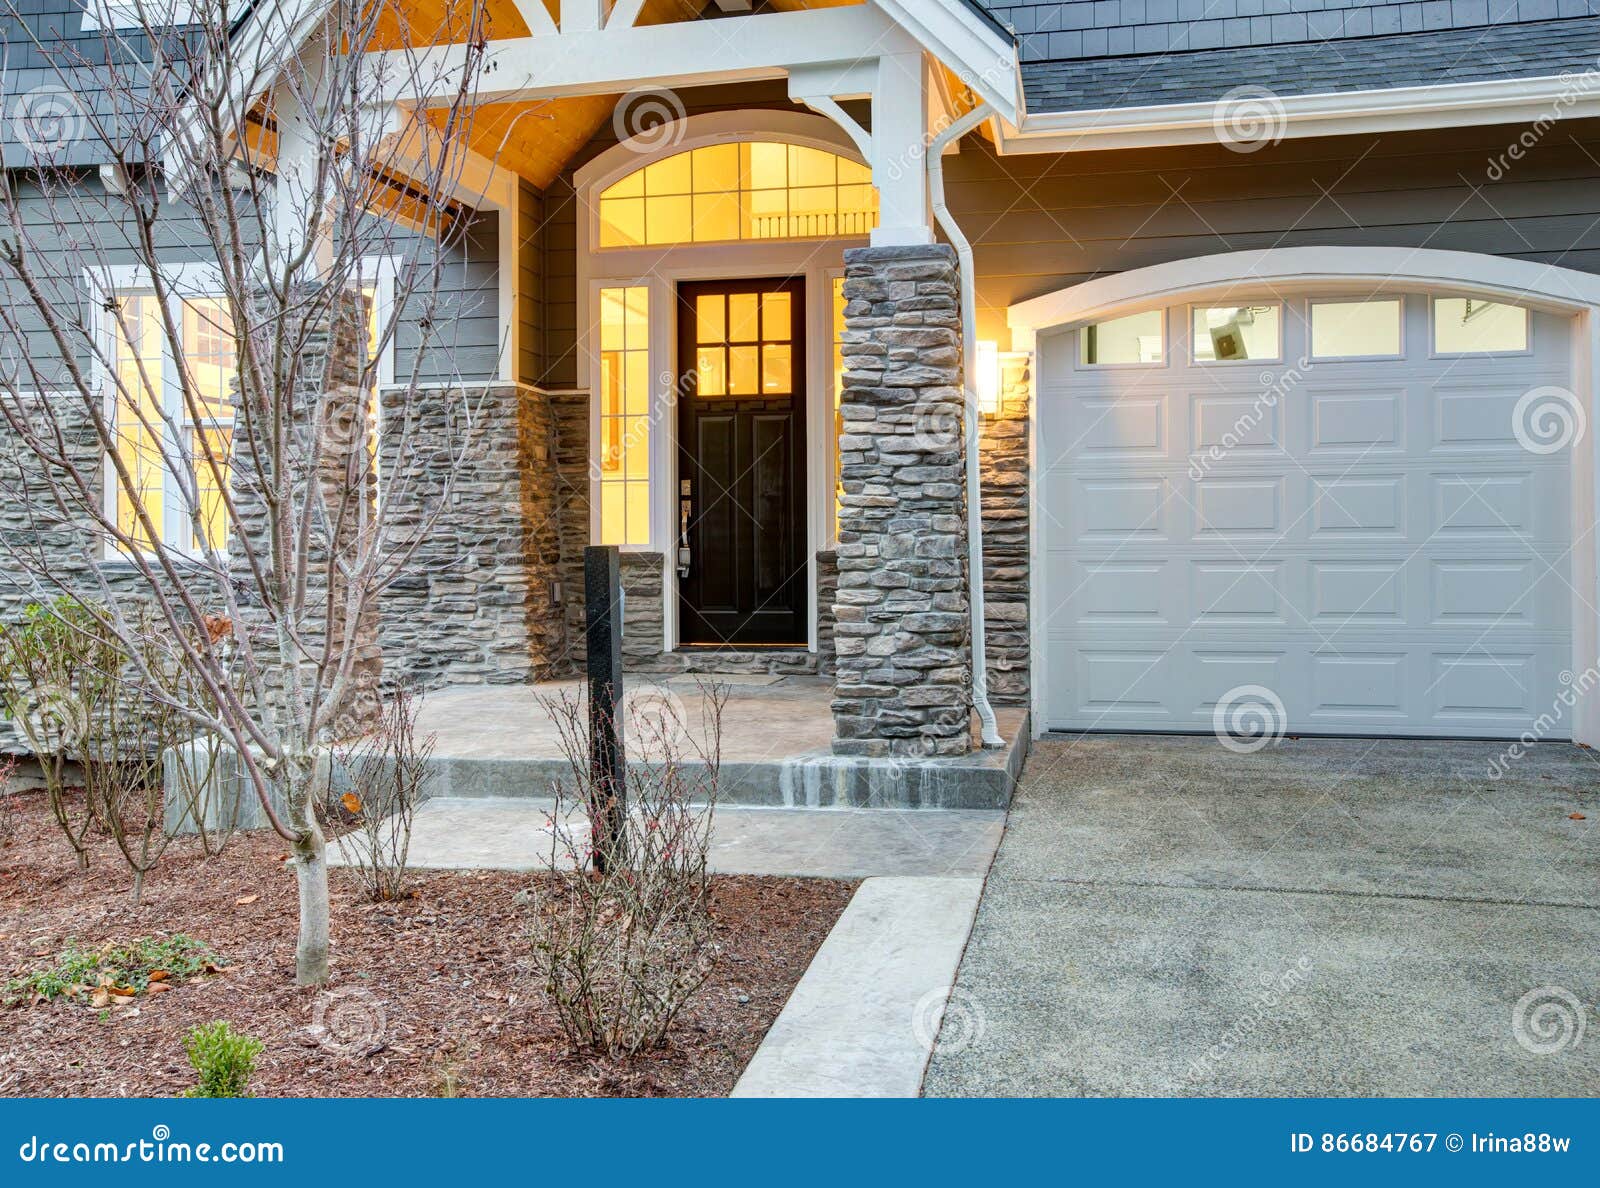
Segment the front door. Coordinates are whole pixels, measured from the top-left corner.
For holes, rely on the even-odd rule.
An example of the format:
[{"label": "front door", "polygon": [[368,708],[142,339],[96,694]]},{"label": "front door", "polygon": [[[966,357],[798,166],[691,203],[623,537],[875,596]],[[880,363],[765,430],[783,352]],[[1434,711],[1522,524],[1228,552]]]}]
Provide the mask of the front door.
[{"label": "front door", "polygon": [[679,476],[676,562],[679,568],[680,644],[687,646],[804,646],[807,642],[807,572],[805,546],[804,281],[798,278],[684,283],[679,286]]}]

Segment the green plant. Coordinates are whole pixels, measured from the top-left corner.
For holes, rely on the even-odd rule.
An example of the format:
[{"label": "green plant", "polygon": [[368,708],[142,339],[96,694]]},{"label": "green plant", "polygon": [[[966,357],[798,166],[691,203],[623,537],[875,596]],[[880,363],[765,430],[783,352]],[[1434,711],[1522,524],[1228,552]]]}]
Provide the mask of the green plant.
[{"label": "green plant", "polygon": [[52,814],[74,850],[81,870],[88,868],[88,833],[93,823],[103,815],[91,791],[79,809],[67,797],[67,776],[72,758],[82,757],[83,743],[104,707],[108,685],[123,663],[123,655],[104,621],[103,608],[64,597],[47,604],[29,604],[16,623],[0,624],[0,708],[15,723],[41,765]]},{"label": "green plant", "polygon": [[254,1071],[256,1059],[264,1049],[262,1042],[252,1037],[233,1032],[226,1021],[217,1021],[207,1025],[197,1026],[190,1031],[184,1042],[185,1051],[198,1076],[197,1084],[185,1092],[185,1096],[196,1098],[233,1098],[249,1096],[248,1085]]},{"label": "green plant", "polygon": [[97,949],[83,948],[71,941],[49,966],[13,978],[0,987],[0,1004],[8,1006],[61,999],[87,1001],[97,1007],[107,1007],[109,997],[128,997],[147,992],[153,982],[181,981],[217,969],[220,963],[211,949],[203,943],[180,934],[162,938],[143,938],[119,945],[111,941]]}]

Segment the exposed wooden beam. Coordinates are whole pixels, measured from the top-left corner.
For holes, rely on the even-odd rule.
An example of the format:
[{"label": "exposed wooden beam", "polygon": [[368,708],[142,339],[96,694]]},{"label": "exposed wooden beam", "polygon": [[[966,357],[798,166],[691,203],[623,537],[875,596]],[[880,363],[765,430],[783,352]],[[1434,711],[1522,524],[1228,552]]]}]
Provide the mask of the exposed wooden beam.
[{"label": "exposed wooden beam", "polygon": [[532,36],[555,36],[559,34],[558,26],[542,0],[514,0],[515,6]]},{"label": "exposed wooden beam", "polygon": [[646,0],[616,0],[609,16],[606,21],[606,29],[609,30],[633,27],[637,22]]},{"label": "exposed wooden beam", "polygon": [[560,27],[563,34],[590,32],[602,29],[605,25],[604,0],[561,0],[560,9]]},{"label": "exposed wooden beam", "polygon": [[[589,94],[612,94],[643,86],[688,86],[783,77],[791,68],[919,52],[915,41],[873,5],[762,14],[730,19],[563,33],[560,37],[498,39],[489,42],[477,90],[478,101],[483,103]],[[399,56],[393,64],[380,64],[376,76],[394,80],[380,99],[424,106],[452,97],[470,50],[464,46],[443,46]]]}]

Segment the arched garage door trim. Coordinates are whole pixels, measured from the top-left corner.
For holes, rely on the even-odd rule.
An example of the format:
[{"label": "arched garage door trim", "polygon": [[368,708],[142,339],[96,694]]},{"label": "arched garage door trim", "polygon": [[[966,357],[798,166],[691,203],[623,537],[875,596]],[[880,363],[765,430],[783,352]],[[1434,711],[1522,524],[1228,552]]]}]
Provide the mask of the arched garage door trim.
[{"label": "arched garage door trim", "polygon": [[[1509,300],[1573,318],[1571,374],[1575,391],[1587,415],[1587,429],[1572,453],[1573,595],[1571,673],[1582,674],[1600,658],[1600,572],[1596,562],[1596,529],[1600,522],[1596,475],[1600,467],[1600,374],[1600,276],[1557,266],[1480,254],[1415,248],[1295,247],[1210,255],[1147,267],[1084,282],[1013,305],[1007,313],[1015,350],[1034,350],[1036,335],[1066,330],[1089,320],[1182,301],[1215,299],[1247,292],[1397,292],[1448,289],[1452,294]],[[1030,518],[1030,617],[1032,624],[1033,718],[1037,732],[1045,720],[1041,641],[1044,612],[1040,528],[1038,515]],[[1574,706],[1573,738],[1581,743],[1600,744],[1600,695],[1589,695]],[[1034,506],[1044,506],[1043,475],[1038,466],[1038,400],[1030,413],[1030,464]]]}]

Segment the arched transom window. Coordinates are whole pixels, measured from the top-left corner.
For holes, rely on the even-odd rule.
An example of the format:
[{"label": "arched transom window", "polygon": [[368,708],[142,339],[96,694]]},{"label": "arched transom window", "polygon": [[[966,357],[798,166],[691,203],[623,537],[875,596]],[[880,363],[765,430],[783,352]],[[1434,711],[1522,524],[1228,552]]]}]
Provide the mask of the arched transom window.
[{"label": "arched transom window", "polygon": [[603,190],[599,198],[600,247],[610,248],[751,240],[865,236],[877,225],[878,203],[869,168],[826,150],[788,143],[759,141],[709,145],[682,152],[640,168]]}]

